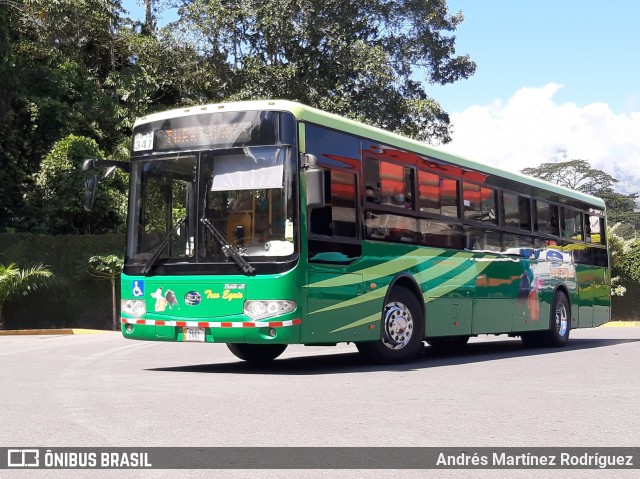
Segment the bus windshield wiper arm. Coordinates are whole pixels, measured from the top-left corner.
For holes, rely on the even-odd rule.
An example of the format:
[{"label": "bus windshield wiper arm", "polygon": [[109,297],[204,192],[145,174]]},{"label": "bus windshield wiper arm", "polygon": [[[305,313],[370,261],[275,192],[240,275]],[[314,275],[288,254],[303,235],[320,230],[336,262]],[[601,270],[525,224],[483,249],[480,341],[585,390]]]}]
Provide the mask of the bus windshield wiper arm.
[{"label": "bus windshield wiper arm", "polygon": [[148,274],[151,269],[156,262],[160,255],[162,251],[165,247],[169,241],[171,237],[180,227],[186,220],[188,216],[184,215],[177,223],[167,234],[161,242],[153,255],[145,265],[141,271],[143,275]]},{"label": "bus windshield wiper arm", "polygon": [[212,224],[210,220],[203,216],[200,220],[211,233],[216,241],[221,245],[222,250],[225,255],[233,260],[242,270],[246,274],[251,274],[255,273],[255,269],[248,263],[237,249],[231,245],[217,228]]}]

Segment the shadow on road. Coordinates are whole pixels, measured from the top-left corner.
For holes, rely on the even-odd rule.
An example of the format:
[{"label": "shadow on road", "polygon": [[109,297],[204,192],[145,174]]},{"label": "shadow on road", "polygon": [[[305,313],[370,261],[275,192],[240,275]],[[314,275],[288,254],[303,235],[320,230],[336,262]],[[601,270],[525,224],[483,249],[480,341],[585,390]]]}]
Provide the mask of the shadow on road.
[{"label": "shadow on road", "polygon": [[551,354],[569,354],[573,351],[614,346],[629,343],[640,342],[640,339],[572,339],[565,348],[545,348],[525,349],[519,340],[507,339],[502,341],[471,342],[461,351],[450,354],[435,353],[429,346],[424,348],[415,360],[404,364],[394,365],[375,365],[365,362],[357,352],[353,352],[281,358],[267,364],[254,364],[241,361],[230,363],[204,364],[155,368],[148,369],[149,371],[206,373],[213,374],[309,375],[320,375],[359,372],[392,371],[407,371],[444,366],[468,364],[511,358]]}]

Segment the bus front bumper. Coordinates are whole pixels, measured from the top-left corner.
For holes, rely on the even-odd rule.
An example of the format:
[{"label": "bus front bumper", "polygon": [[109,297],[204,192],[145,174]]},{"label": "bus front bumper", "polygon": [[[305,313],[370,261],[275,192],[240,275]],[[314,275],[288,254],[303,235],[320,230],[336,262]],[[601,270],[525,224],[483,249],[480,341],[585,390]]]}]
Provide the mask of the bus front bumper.
[{"label": "bus front bumper", "polygon": [[241,343],[264,344],[270,343],[289,344],[300,342],[301,319],[294,315],[286,315],[281,317],[258,321],[251,321],[242,316],[218,321],[170,318],[162,319],[146,319],[121,317],[121,328],[123,336],[128,339],[156,341],[191,342],[222,343]]}]

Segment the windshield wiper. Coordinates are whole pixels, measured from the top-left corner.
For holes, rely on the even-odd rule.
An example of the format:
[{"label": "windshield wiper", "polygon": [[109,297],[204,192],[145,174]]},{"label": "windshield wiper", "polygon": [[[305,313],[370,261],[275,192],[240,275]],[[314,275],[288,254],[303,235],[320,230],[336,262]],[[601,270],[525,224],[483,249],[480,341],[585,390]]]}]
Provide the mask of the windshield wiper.
[{"label": "windshield wiper", "polygon": [[214,238],[221,246],[223,253],[234,261],[242,270],[246,274],[251,274],[255,273],[255,269],[248,263],[237,249],[231,245],[217,228],[212,224],[210,220],[203,216],[200,220],[211,233]]},{"label": "windshield wiper", "polygon": [[147,275],[156,262],[160,255],[162,251],[169,241],[171,237],[187,219],[186,215],[178,221],[176,225],[164,238],[158,247],[153,255],[145,265],[141,271],[143,275]]}]

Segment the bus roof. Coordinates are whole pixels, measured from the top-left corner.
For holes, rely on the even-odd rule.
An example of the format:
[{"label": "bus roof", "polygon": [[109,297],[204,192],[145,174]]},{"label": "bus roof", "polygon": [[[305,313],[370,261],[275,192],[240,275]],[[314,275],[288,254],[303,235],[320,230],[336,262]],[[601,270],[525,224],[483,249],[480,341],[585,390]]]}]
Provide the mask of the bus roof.
[{"label": "bus roof", "polygon": [[151,114],[137,119],[134,126],[173,118],[227,111],[263,111],[282,111],[291,112],[297,119],[325,126],[427,156],[469,169],[505,178],[585,202],[604,209],[606,203],[600,198],[596,197],[516,172],[500,169],[490,165],[445,152],[419,141],[412,139],[311,107],[299,103],[286,100],[255,100],[247,101],[212,104],[182,108]]}]

